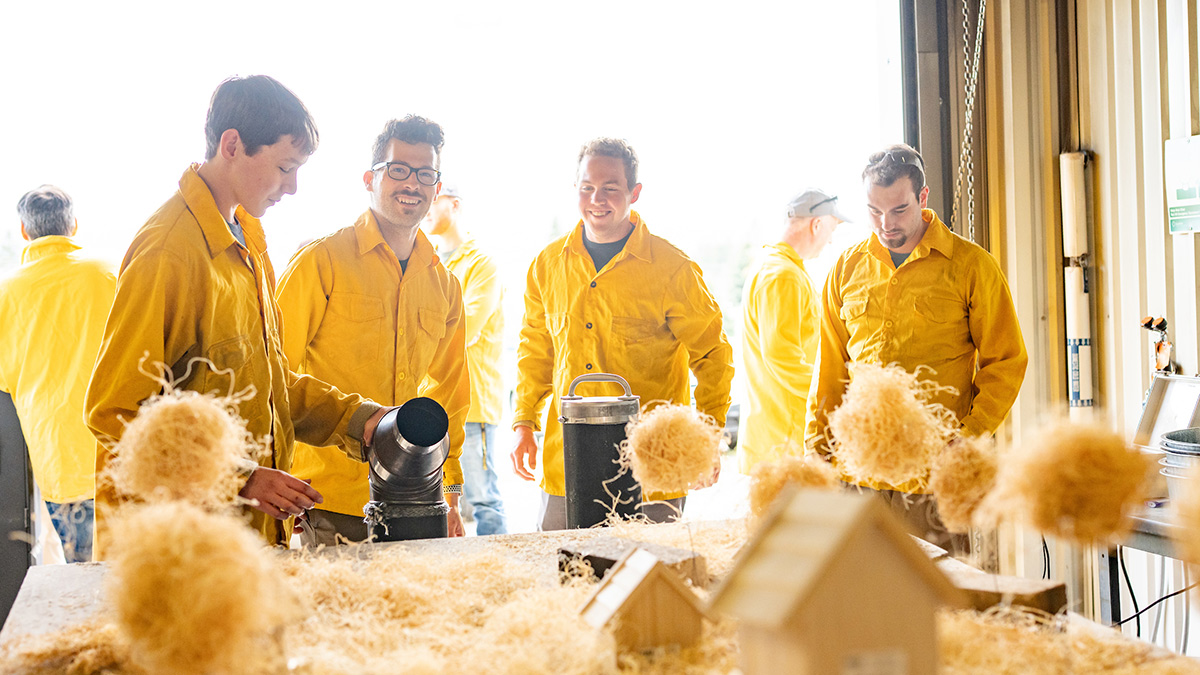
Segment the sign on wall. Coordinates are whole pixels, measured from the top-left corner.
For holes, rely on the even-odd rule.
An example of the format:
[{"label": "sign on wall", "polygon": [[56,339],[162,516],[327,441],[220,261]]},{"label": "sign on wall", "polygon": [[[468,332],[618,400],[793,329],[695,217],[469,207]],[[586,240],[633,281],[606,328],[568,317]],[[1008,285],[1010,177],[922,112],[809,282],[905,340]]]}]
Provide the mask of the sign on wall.
[{"label": "sign on wall", "polygon": [[1173,234],[1195,232],[1200,231],[1200,136],[1193,136],[1189,138],[1165,140],[1164,155],[1164,172],[1168,212],[1169,232]]}]

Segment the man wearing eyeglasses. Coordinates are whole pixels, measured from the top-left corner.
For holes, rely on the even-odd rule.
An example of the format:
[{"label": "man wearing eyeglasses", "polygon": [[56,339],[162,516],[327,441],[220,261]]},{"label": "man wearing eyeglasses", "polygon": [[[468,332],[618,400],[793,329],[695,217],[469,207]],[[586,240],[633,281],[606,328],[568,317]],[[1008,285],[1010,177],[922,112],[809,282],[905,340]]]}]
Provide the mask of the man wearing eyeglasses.
[{"label": "man wearing eyeglasses", "polygon": [[848,219],[837,209],[837,197],[818,189],[808,189],[794,196],[788,204],[786,225],[780,241],[765,247],[743,288],[743,356],[748,408],[738,445],[739,471],[748,474],[759,462],[775,460],[791,452],[802,453],[808,393],[814,372],[820,331],[819,300],[804,261],[817,257],[829,242],[838,224]]},{"label": "man wearing eyeglasses", "polygon": [[[465,318],[460,284],[443,265],[419,225],[441,189],[439,165],[444,135],[438,123],[413,115],[389,122],[374,143],[372,163],[363,176],[371,207],[351,226],[308,244],[295,255],[281,279],[277,295],[285,320],[284,352],[297,371],[313,375],[346,390],[360,392],[383,404],[399,404],[418,396],[428,396],[443,406],[449,417],[450,452],[444,468],[443,493],[451,509],[448,519],[450,536],[462,536],[464,527],[457,508],[463,481],[460,459],[470,398],[465,352]],[[307,547],[365,540],[369,534],[362,510],[369,500],[368,466],[349,460],[341,449],[297,444],[294,474],[310,482],[325,497],[320,509],[310,510],[300,541]]]},{"label": "man wearing eyeglasses", "polygon": [[[896,363],[912,373],[923,365],[931,370],[930,378],[956,393],[940,393],[934,398],[957,416],[960,436],[991,435],[1000,426],[1018,395],[1028,361],[1009,287],[995,257],[976,244],[951,232],[927,205],[929,189],[925,184],[923,160],[913,148],[901,144],[873,154],[862,174],[873,236],[842,254],[827,278],[824,291],[818,378],[811,397],[806,443],[812,451],[828,456],[827,415],[839,405],[849,376],[847,362]],[[935,500],[923,493],[923,480],[894,486],[880,481],[865,481],[863,487],[875,489],[925,537],[937,545],[964,544],[948,535],[937,516]]]},{"label": "man wearing eyeglasses", "polygon": [[[542,455],[542,499],[539,530],[566,528],[566,500],[562,432],[556,405],[574,377],[588,373],[613,373],[624,377],[644,404],[666,401],[687,405],[692,399],[688,370],[696,376],[695,407],[723,425],[730,402],[733,351],[723,333],[720,309],[704,283],[700,267],[667,241],[650,233],[640,215],[631,209],[643,187],[637,180],[638,156],[624,139],[600,138],[587,143],[579,152],[576,184],[581,221],[569,234],[548,245],[535,259],[528,272],[524,317],[517,359],[518,379],[514,408],[516,444],[511,456],[516,474],[532,482],[537,464],[537,445],[533,433],[540,428],[545,401],[551,399]],[[672,520],[683,506],[684,494],[645,494],[642,512],[653,521]],[[590,384],[589,395],[623,394],[618,384]]]}]

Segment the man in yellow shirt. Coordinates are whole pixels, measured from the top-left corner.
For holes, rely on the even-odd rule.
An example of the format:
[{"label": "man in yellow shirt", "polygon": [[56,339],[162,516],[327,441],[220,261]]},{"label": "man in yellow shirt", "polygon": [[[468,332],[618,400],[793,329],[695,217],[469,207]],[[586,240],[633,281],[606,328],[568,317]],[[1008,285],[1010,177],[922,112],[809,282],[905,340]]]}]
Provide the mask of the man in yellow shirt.
[{"label": "man in yellow shirt", "polygon": [[819,300],[803,261],[817,257],[829,242],[837,226],[847,218],[837,209],[837,198],[817,189],[808,189],[794,196],[788,204],[786,225],[780,242],[765,247],[743,289],[743,324],[742,339],[748,409],[738,444],[739,471],[748,474],[758,462],[774,460],[787,453],[788,443],[794,442],[795,452],[802,452],[807,398],[814,370],[820,331]]},{"label": "man in yellow shirt", "polygon": [[[824,290],[817,380],[810,396],[806,443],[810,450],[828,456],[827,417],[840,404],[849,375],[848,362],[896,363],[911,372],[924,365],[932,370],[931,379],[957,393],[942,393],[935,399],[957,415],[961,435],[992,434],[1000,426],[1018,395],[1028,360],[1011,295],[999,264],[987,250],[951,232],[927,206],[928,192],[921,155],[907,145],[896,145],[872,155],[863,175],[873,236],[843,253],[827,278]],[[876,489],[925,536],[935,543],[950,543],[931,497],[916,494],[916,484],[892,485],[872,480],[862,487]]]},{"label": "man in yellow shirt", "polygon": [[30,242],[22,252],[22,265],[0,285],[0,316],[6,318],[0,326],[0,390],[11,393],[28,449],[33,476],[63,546],[66,562],[88,562],[92,556],[96,441],[83,422],[84,396],[115,292],[116,278],[109,265],[80,256],[81,247],[71,239],[78,229],[70,196],[56,186],[44,185],[23,195],[17,206],[23,238]]},{"label": "man in yellow shirt", "polygon": [[[443,492],[449,505],[448,527],[451,537],[464,534],[458,506],[463,480],[459,460],[470,393],[465,353],[465,321],[460,283],[443,265],[419,225],[441,188],[439,167],[444,135],[439,124],[411,114],[402,120],[390,120],[374,143],[372,165],[362,176],[371,204],[355,224],[305,246],[296,254],[282,276],[277,295],[286,328],[283,345],[288,360],[301,372],[393,406],[422,395],[436,400],[449,415],[450,452],[444,468]],[[353,448],[297,444],[294,474],[308,481],[326,498],[319,509],[311,509],[300,537],[306,547],[365,541],[370,533],[363,514],[370,497],[368,467],[354,458]]]},{"label": "man in yellow shirt", "polygon": [[461,283],[466,317],[465,333],[467,365],[470,376],[470,408],[466,418],[466,430],[461,461],[464,476],[463,495],[475,518],[477,535],[504,534],[507,530],[503,499],[499,489],[495,463],[498,425],[501,418],[503,386],[499,368],[501,358],[503,321],[502,301],[503,293],[497,266],[491,257],[483,252],[474,238],[467,238],[461,229],[462,199],[456,185],[445,183],[421,225],[433,241],[447,268]]},{"label": "man in yellow shirt", "polygon": [[[561,424],[558,420],[558,399],[577,375],[605,372],[623,376],[644,405],[661,401],[690,404],[689,370],[696,376],[695,406],[723,426],[730,401],[730,387],[733,374],[732,349],[723,332],[720,308],[705,285],[699,266],[667,241],[650,233],[640,215],[631,209],[643,186],[637,182],[638,157],[626,141],[600,137],[583,146],[578,157],[577,189],[581,221],[570,233],[547,246],[535,259],[528,272],[523,322],[517,360],[518,380],[514,410],[516,445],[511,455],[515,472],[531,482],[538,462],[534,432],[541,428],[543,405],[551,398],[542,454],[542,508],[538,523],[541,530],[562,529],[567,525]],[[642,512],[657,521],[669,519],[682,508],[684,495],[646,494]],[[616,384],[588,384],[587,395],[619,395],[624,391]]]},{"label": "man in yellow shirt", "polygon": [[317,129],[304,104],[278,81],[266,76],[227,79],[214,91],[206,121],[206,161],[186,168],[176,193],[140,228],[121,265],[115,299],[86,398],[87,423],[101,443],[97,456],[97,552],[104,543],[105,522],[120,499],[103,472],[113,457],[110,444],[121,437],[125,420],[133,419],[141,402],[160,391],[160,385],[139,371],[164,363],[178,380],[175,387],[202,392],[255,392],[237,408],[252,435],[269,439],[270,450],[249,473],[240,495],[252,503],[251,524],[269,543],[286,544],[291,531],[286,521],[322,501],[319,492],[290,474],[295,438],[317,445],[341,445],[360,462],[385,408],[358,395],[345,394],[318,379],[292,373],[282,352],[283,324],[273,295],[275,279],[259,220],[269,207],[296,190],[296,174],[318,145]]}]

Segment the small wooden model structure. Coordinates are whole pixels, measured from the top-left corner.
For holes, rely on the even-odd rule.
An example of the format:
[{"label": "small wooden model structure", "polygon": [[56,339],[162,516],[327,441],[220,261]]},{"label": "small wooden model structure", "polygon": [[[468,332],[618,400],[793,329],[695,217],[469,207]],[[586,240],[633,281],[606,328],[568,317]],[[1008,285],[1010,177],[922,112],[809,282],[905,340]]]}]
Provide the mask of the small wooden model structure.
[{"label": "small wooden model structure", "polygon": [[609,572],[581,611],[582,618],[595,628],[610,627],[620,647],[627,651],[641,651],[669,645],[685,646],[693,643],[700,637],[705,610],[697,595],[682,580],[678,575],[650,553],[640,548],[629,553]]},{"label": "small wooden model structure", "polygon": [[908,675],[937,673],[938,666],[935,610],[942,604],[962,605],[962,595],[936,567],[884,505],[876,497],[825,491],[788,489],[778,497],[772,511],[740,553],[736,565],[712,597],[711,609],[739,618],[739,637],[744,674],[779,673],[822,675],[833,673],[860,673]]}]

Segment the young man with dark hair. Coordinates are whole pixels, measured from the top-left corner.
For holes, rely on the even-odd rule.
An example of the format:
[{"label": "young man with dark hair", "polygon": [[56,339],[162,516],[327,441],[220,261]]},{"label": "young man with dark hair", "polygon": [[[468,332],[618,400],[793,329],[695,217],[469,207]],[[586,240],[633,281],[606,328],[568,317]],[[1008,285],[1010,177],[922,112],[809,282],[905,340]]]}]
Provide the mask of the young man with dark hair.
[{"label": "young man with dark hair", "polygon": [[[806,442],[809,450],[829,457],[830,450],[826,433],[829,413],[840,404],[850,375],[848,362],[895,363],[912,372],[924,365],[931,370],[929,377],[944,389],[934,398],[957,416],[961,436],[994,434],[1014,402],[1024,377],[1027,356],[1011,295],[999,264],[987,250],[949,230],[928,207],[923,161],[916,149],[898,144],[872,155],[862,174],[873,235],[842,254],[827,278],[824,288],[818,378],[810,398]],[[919,493],[917,484],[890,485],[874,480],[862,486],[876,490],[925,537],[937,545],[962,547],[963,542],[950,537],[941,523],[933,497]],[[836,450],[830,459],[837,464]]]},{"label": "young man with dark hair", "polygon": [[142,373],[142,363],[167,365],[174,377],[185,377],[175,386],[200,392],[254,391],[254,397],[239,404],[239,412],[254,436],[269,439],[270,450],[249,473],[240,495],[253,503],[252,524],[270,543],[286,543],[290,532],[284,521],[322,501],[319,492],[290,474],[294,438],[318,445],[340,445],[360,462],[384,408],[356,394],[344,394],[324,382],[291,372],[282,350],[284,330],[274,295],[275,278],[259,219],[269,207],[296,190],[296,174],[319,142],[311,116],[297,97],[271,77],[255,76],[224,81],[213,94],[206,122],[207,160],[184,171],[178,190],[138,231],[121,265],[114,302],[87,394],[87,422],[101,443],[97,456],[97,546],[103,545],[105,521],[120,499],[102,473],[114,457],[110,445],[121,437],[125,422],[134,418],[141,402],[160,391],[160,385]]},{"label": "young man with dark hair", "polygon": [[[565,394],[573,377],[587,373],[612,372],[625,378],[644,404],[666,401],[687,405],[692,401],[688,370],[696,376],[695,406],[723,426],[730,401],[733,351],[724,334],[720,309],[703,281],[700,267],[667,241],[650,233],[640,215],[631,209],[643,186],[637,182],[637,155],[627,142],[603,137],[586,144],[580,152],[576,183],[581,220],[572,232],[547,246],[532,263],[527,278],[525,312],[517,358],[518,372],[514,418],[517,441],[511,456],[516,474],[532,482],[538,461],[534,431],[540,428],[545,400],[551,399],[542,454],[542,508],[538,527],[544,531],[566,527],[565,483],[561,424],[558,420],[558,397]],[[670,520],[683,508],[684,494],[646,494],[643,512],[654,521]],[[588,394],[618,395],[624,392],[619,385],[596,383]]]},{"label": "young man with dark hair", "polygon": [[[400,404],[420,395],[439,402],[449,415],[450,453],[444,468],[443,494],[451,509],[448,519],[449,535],[462,536],[464,527],[457,508],[463,482],[460,458],[470,395],[465,349],[465,319],[460,282],[445,268],[418,226],[440,191],[440,156],[444,137],[440,125],[421,117],[412,116],[389,122],[374,144],[373,162],[362,178],[372,201],[355,224],[309,244],[295,255],[281,279],[277,295],[287,329],[282,347],[290,362],[303,372],[387,404]],[[297,444],[295,475],[308,481],[326,497],[320,508],[311,510],[300,537],[305,546],[364,541],[370,533],[362,517],[370,496],[367,466],[354,460],[350,449]]]},{"label": "young man with dark hair", "polygon": [[95,440],[83,422],[84,396],[115,292],[116,278],[108,264],[84,258],[73,238],[77,229],[71,197],[55,186],[44,185],[22,196],[17,206],[22,234],[29,243],[23,251],[21,266],[0,284],[0,316],[7,318],[0,326],[0,390],[11,393],[28,449],[32,473],[62,543],[66,562],[91,561],[95,486]]}]

